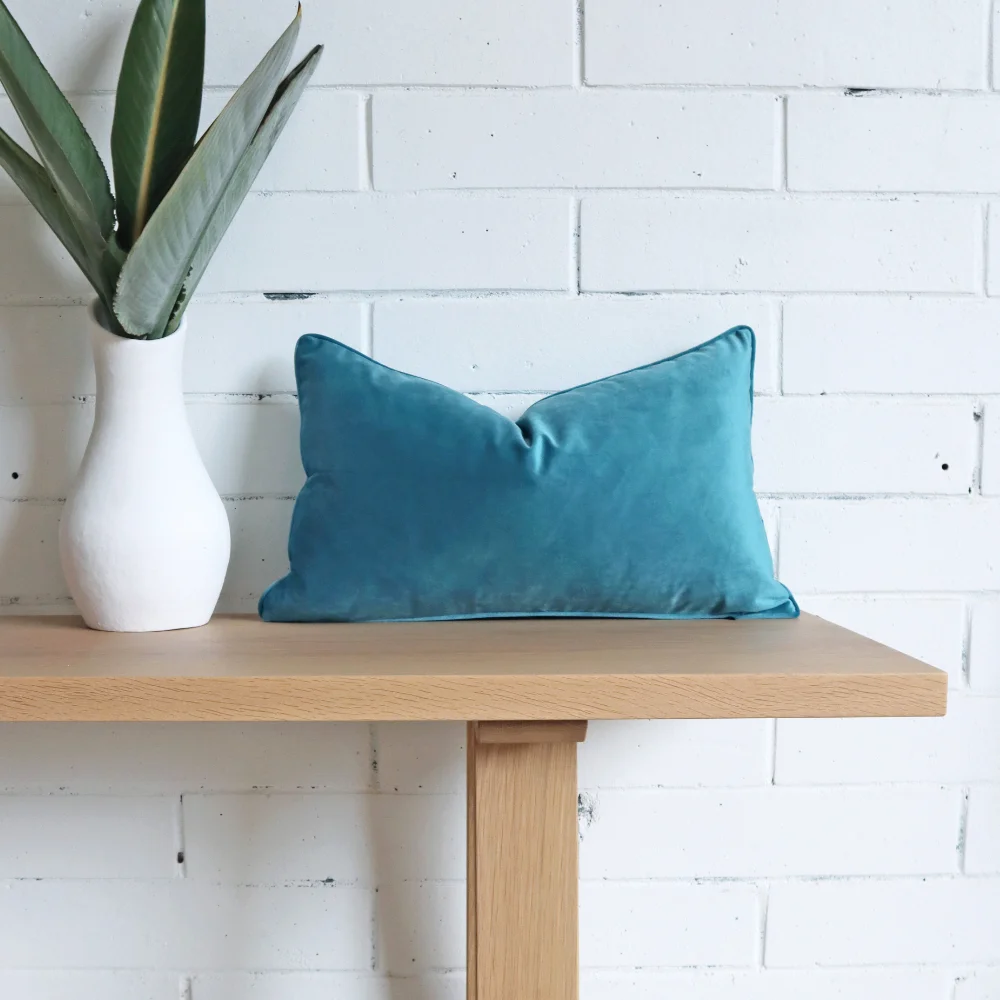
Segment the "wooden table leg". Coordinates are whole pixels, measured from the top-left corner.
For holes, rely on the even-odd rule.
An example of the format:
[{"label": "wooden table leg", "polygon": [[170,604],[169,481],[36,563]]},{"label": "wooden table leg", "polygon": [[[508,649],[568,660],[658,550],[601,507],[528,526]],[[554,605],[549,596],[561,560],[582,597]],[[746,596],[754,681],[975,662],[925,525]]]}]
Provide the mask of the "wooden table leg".
[{"label": "wooden table leg", "polygon": [[587,722],[481,722],[468,724],[468,1000],[579,1000],[578,904],[577,743],[585,739]]}]

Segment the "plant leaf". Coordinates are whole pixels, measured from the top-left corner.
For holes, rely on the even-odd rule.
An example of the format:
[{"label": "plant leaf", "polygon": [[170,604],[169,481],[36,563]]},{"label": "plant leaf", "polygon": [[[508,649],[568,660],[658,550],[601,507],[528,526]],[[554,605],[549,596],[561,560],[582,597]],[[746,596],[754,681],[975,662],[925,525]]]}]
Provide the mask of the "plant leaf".
[{"label": "plant leaf", "polygon": [[88,246],[79,234],[44,168],[23,149],[4,131],[0,129],[0,163],[71,255],[92,285],[106,308],[110,308],[115,287],[113,277],[108,274],[102,262],[105,246],[103,241]]},{"label": "plant leaf", "polygon": [[175,310],[166,332],[173,333],[179,325],[185,309],[219,244],[227,231],[252,185],[285,127],[316,67],[324,46],[316,46],[288,75],[279,86],[270,107],[253,140],[243,156],[199,243]]},{"label": "plant leaf", "polygon": [[118,83],[111,140],[120,239],[126,249],[135,242],[149,218],[179,174],[194,148],[200,115],[204,72],[205,30],[205,0],[141,0],[127,42]]},{"label": "plant leaf", "polygon": [[87,242],[110,236],[114,226],[114,204],[107,175],[92,141],[76,114],[41,62],[3,1],[0,0],[0,81],[32,142],[79,235]]},{"label": "plant leaf", "polygon": [[123,328],[133,336],[155,338],[163,336],[200,241],[232,177],[266,113],[295,44],[301,19],[301,5],[293,21],[235,94],[203,136],[175,182],[149,220],[123,266],[115,298],[115,312]]}]

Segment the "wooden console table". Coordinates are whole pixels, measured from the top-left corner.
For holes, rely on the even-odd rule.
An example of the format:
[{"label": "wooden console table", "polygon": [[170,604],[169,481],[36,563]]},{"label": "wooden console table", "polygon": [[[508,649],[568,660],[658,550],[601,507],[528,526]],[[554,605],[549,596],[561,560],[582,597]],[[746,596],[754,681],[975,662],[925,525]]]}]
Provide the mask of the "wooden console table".
[{"label": "wooden console table", "polygon": [[468,722],[468,995],[471,1000],[576,1000],[578,990],[576,744],[584,739],[588,719],[910,716],[943,715],[948,682],[945,673],[820,619],[806,615],[797,620],[687,621],[544,619],[409,624],[321,625],[266,624],[248,617],[219,617],[204,628],[170,633],[112,634],[88,631],[75,618],[0,617],[0,721],[352,721],[462,720]]}]

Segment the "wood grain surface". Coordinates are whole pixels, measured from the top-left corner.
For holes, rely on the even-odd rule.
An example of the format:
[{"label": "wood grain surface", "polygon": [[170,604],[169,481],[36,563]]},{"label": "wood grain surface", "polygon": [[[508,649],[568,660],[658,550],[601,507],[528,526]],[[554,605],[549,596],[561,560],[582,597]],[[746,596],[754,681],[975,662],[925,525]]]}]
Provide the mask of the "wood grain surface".
[{"label": "wood grain surface", "polygon": [[268,624],[251,617],[219,617],[203,628],[164,633],[118,634],[90,631],[70,617],[0,617],[0,721],[47,721],[513,720],[879,716],[940,715],[946,710],[946,675],[930,666],[811,615],[796,620],[670,621],[607,619],[526,619],[394,624]]},{"label": "wood grain surface", "polygon": [[478,738],[493,727],[488,723],[469,725],[467,751],[469,759],[468,799],[469,823],[468,862],[468,1000],[577,1000],[579,994],[577,776],[577,743],[586,732],[574,722],[552,722],[522,730],[523,741],[484,742]]}]

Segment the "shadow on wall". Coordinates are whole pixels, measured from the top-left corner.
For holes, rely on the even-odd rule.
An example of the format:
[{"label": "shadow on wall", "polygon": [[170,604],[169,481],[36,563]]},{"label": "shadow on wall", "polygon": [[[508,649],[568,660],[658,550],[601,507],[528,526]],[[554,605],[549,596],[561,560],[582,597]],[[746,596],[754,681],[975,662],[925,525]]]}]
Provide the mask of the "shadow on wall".
[{"label": "shadow on wall", "polygon": [[[206,444],[198,442],[217,486],[225,498],[232,536],[232,554],[219,610],[234,613],[255,613],[259,594],[288,570],[287,544],[294,497],[304,478],[299,457],[299,417],[296,400],[268,398],[242,406],[224,403],[217,407],[220,419],[231,425],[236,439],[224,448],[218,464],[208,456]],[[266,371],[262,371],[258,385],[272,384]],[[229,460],[233,462],[232,479],[223,472]]]}]

